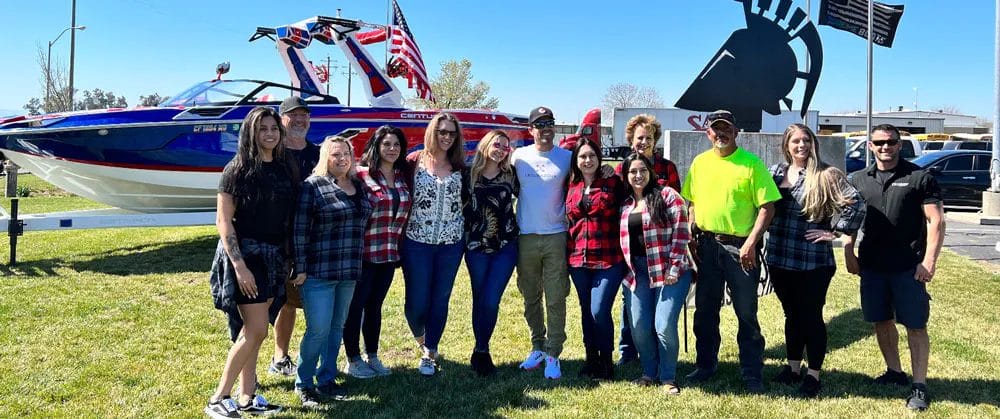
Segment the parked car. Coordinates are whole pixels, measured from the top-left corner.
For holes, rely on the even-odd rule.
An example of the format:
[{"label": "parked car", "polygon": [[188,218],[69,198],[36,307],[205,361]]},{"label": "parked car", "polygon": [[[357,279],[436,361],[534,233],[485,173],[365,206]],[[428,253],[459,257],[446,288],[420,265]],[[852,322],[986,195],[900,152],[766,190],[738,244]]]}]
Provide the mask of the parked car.
[{"label": "parked car", "polygon": [[942,192],[942,196],[945,205],[981,207],[982,203],[982,192],[990,187],[990,164],[992,156],[992,152],[977,150],[946,150],[925,154],[911,161],[927,171],[937,180]]},{"label": "parked car", "polygon": [[992,151],[992,141],[982,141],[960,140],[951,140],[943,143],[939,150],[979,150]]},{"label": "parked car", "polygon": [[[867,147],[867,136],[847,138],[848,146],[846,153],[845,169],[847,173],[851,173],[863,169],[867,166],[865,158],[865,150],[870,156],[871,154]],[[901,137],[902,142],[901,157],[910,161],[923,153],[920,143],[912,137],[908,136]],[[874,156],[870,161],[874,162]]]}]

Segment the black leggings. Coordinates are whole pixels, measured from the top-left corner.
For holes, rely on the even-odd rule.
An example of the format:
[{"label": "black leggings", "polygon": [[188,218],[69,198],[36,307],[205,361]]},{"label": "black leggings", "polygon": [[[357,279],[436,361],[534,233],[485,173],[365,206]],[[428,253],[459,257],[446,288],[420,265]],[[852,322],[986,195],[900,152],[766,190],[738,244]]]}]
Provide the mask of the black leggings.
[{"label": "black leggings", "polygon": [[836,267],[823,267],[806,271],[787,270],[769,266],[770,277],[774,290],[782,305],[785,316],[785,336],[787,360],[803,360],[803,349],[808,355],[808,368],[816,370],[821,369],[827,350],[827,334],[823,314],[827,291]]}]

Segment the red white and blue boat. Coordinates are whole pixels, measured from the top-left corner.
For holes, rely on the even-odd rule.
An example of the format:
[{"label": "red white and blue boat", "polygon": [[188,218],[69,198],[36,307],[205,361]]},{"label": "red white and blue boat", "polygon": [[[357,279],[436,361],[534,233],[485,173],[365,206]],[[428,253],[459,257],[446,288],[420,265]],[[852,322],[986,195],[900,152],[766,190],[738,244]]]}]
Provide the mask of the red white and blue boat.
[{"label": "red white and blue boat", "polygon": [[[337,134],[351,138],[358,153],[378,126],[389,124],[404,130],[412,150],[422,148],[424,129],[436,111],[406,109],[401,92],[357,38],[360,29],[374,25],[341,18],[319,16],[290,25],[274,28],[258,28],[250,40],[272,39],[291,76],[291,86],[259,80],[221,80],[222,74],[229,64],[222,65],[216,80],[201,82],[170,98],[155,108],[111,109],[16,117],[0,121],[0,152],[19,166],[66,191],[116,207],[145,213],[203,211],[215,210],[216,192],[222,169],[235,153],[242,120],[252,108],[263,105],[277,107],[284,98],[294,95],[303,97],[311,106],[311,127],[307,139],[318,144],[325,136]],[[370,107],[346,106],[320,90],[321,79],[302,51],[314,41],[339,47],[360,76]],[[531,143],[525,117],[484,110],[451,110],[462,123],[468,153],[488,130],[504,129],[517,146]],[[411,78],[419,63],[423,78],[417,80],[417,91],[423,98],[432,95],[421,62],[412,62],[413,54],[403,50],[394,64],[387,65],[394,75]],[[412,37],[399,12],[393,26],[382,27],[382,40],[412,42]]]}]

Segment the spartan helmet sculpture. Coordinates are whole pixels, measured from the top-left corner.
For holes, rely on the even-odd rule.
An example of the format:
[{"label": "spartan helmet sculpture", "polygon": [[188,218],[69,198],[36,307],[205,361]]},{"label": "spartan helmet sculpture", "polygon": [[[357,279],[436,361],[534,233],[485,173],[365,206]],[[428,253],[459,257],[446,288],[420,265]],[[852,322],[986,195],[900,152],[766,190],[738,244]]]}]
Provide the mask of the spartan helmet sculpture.
[{"label": "spartan helmet sculpture", "polygon": [[[738,127],[751,132],[759,131],[761,127],[761,110],[773,115],[780,114],[780,100],[791,110],[793,101],[786,96],[793,88],[798,77],[806,81],[801,107],[801,116],[805,117],[817,84],[822,67],[822,46],[816,27],[800,8],[796,8],[785,28],[779,23],[787,17],[793,0],[779,0],[773,21],[762,15],[771,8],[772,0],[757,0],[758,13],[751,12],[751,0],[735,0],[742,3],[747,27],[735,31],[713,57],[676,103],[676,107],[689,110],[710,112],[717,109],[727,109],[733,112]],[[799,38],[806,46],[806,58],[810,63],[808,71],[798,69],[798,61],[790,43]]]}]

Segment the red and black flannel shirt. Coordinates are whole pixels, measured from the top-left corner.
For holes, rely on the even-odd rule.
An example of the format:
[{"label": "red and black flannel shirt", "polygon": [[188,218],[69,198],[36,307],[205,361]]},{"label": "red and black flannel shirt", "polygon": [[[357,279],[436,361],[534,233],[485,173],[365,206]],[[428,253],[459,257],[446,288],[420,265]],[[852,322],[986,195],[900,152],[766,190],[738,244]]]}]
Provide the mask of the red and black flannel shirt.
[{"label": "red and black flannel shirt", "polygon": [[606,269],[624,260],[618,240],[618,228],[620,203],[624,193],[624,186],[619,176],[594,179],[588,195],[584,195],[586,187],[582,180],[569,185],[566,200],[566,210],[569,227],[569,237],[567,241],[569,266],[593,269]]},{"label": "red and black flannel shirt", "polygon": [[650,289],[665,286],[665,279],[669,276],[679,278],[682,273],[689,268],[687,246],[691,238],[686,204],[679,193],[670,187],[660,189],[661,196],[667,208],[669,215],[667,222],[662,225],[653,224],[647,207],[643,211],[642,217],[643,225],[643,237],[646,248],[637,252],[630,248],[628,221],[629,215],[637,203],[632,197],[628,197],[621,208],[620,225],[620,243],[628,269],[622,283],[634,291],[636,283],[634,269],[631,259],[632,256],[645,256],[647,260]]},{"label": "red and black flannel shirt", "polygon": [[394,187],[399,197],[399,206],[394,216],[393,211],[393,197],[385,178],[377,169],[373,174],[367,169],[359,169],[358,176],[363,181],[366,194],[372,205],[373,210],[364,234],[364,242],[363,257],[365,261],[372,263],[385,263],[400,261],[399,246],[409,216],[412,200],[405,174],[399,170],[395,170],[394,177]]},{"label": "red and black flannel shirt", "polygon": [[[664,158],[655,152],[652,157],[653,167],[652,173],[660,187],[668,186],[678,191],[682,189],[678,172],[675,164],[669,160]],[[623,172],[623,165],[619,165],[615,170],[616,174],[623,179],[628,179]]]}]

